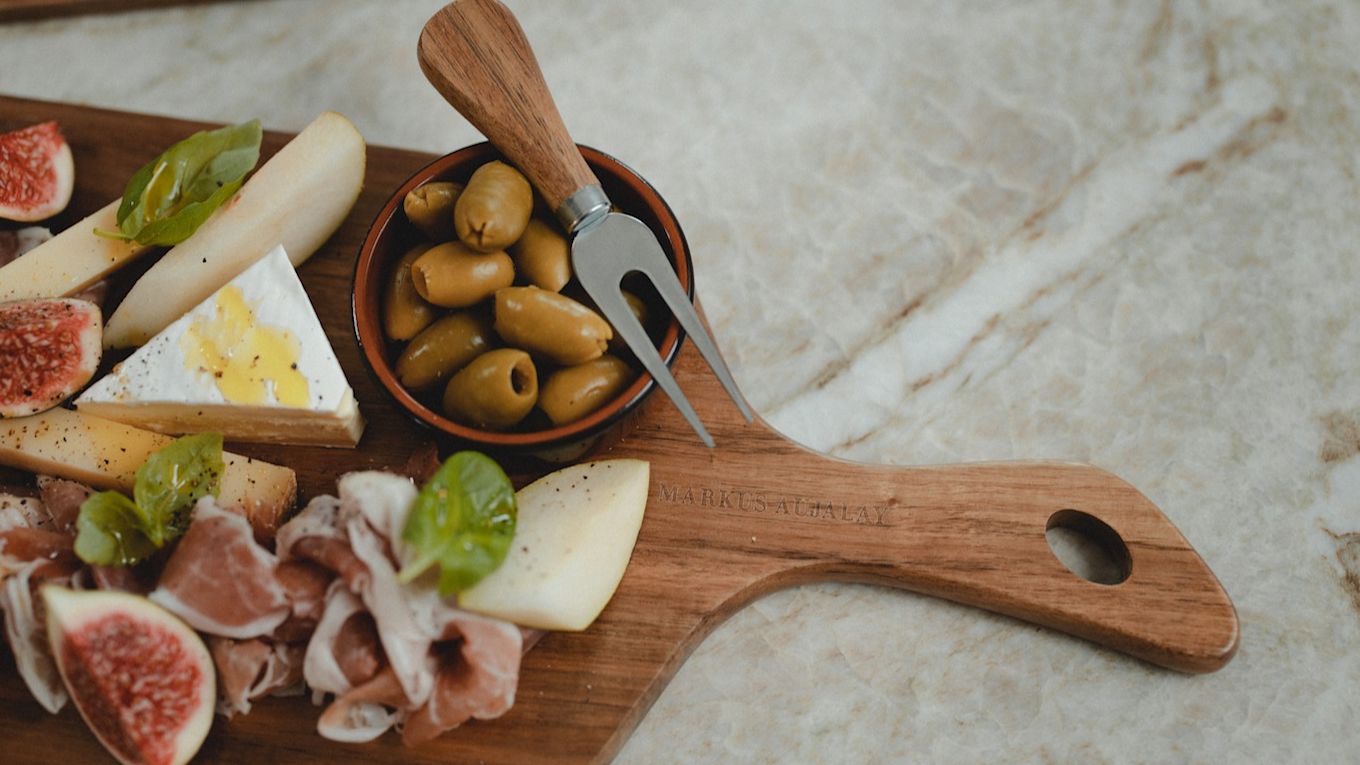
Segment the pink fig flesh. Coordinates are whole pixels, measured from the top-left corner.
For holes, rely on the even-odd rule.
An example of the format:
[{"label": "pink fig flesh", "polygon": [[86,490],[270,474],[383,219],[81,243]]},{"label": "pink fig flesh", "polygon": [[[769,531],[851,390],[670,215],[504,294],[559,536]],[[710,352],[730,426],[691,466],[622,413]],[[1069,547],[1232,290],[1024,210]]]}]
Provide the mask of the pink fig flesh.
[{"label": "pink fig flesh", "polygon": [[83,719],[105,748],[124,765],[183,765],[197,752],[209,729],[215,704],[215,673],[207,650],[199,636],[170,614],[139,595],[98,591],[76,592],[49,585],[42,590],[47,609],[49,640],[61,675]]}]

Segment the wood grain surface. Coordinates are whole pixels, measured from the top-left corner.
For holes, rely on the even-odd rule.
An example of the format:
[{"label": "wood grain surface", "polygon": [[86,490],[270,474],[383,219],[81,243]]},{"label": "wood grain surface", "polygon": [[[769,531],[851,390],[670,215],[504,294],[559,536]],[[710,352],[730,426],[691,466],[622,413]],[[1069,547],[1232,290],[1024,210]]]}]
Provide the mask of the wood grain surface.
[{"label": "wood grain surface", "polygon": [[554,211],[576,190],[599,183],[573,143],[546,85],[535,56],[517,20],[499,1],[470,0],[449,4],[434,14],[423,29],[418,44],[418,60],[429,81],[458,111],[520,168]]},{"label": "wood grain surface", "polygon": [[0,23],[97,14],[104,14],[174,6],[201,5],[227,1],[223,0],[0,0]]},{"label": "wood grain surface", "polygon": [[[631,563],[614,601],[584,634],[550,634],[525,657],[515,708],[498,720],[473,722],[422,747],[407,750],[390,734],[371,744],[343,746],[314,734],[319,710],[300,698],[264,700],[248,715],[218,720],[198,762],[376,763],[595,762],[611,759],[693,647],[732,612],[775,588],[822,580],[872,582],[947,598],[1052,627],[1185,673],[1214,671],[1231,659],[1239,639],[1236,615],[1229,598],[1191,546],[1157,508],[1131,486],[1099,468],[1070,463],[1008,463],[908,468],[857,465],[818,455],[789,442],[762,423],[746,424],[692,348],[684,348],[675,375],[713,433],[719,448],[705,450],[664,395],[653,395],[633,418],[596,445],[594,456],[643,458],[653,462],[649,507]],[[333,490],[335,478],[348,470],[399,465],[427,436],[390,404],[362,363],[350,324],[350,278],[359,243],[388,194],[431,156],[371,146],[365,191],[336,237],[298,270],[370,424],[358,450],[236,445],[232,449],[295,467],[304,497]],[[206,126],[185,121],[0,97],[0,131],[56,118],[73,146],[77,171],[77,195],[55,226],[65,226],[117,196],[130,173],[173,141]],[[0,654],[0,734],[7,762],[102,761],[102,750],[71,709],[49,716],[30,697],[7,655]],[[1119,585],[1092,584],[1069,572],[1049,550],[1044,533],[1056,514],[1059,521],[1099,518],[1127,547],[1128,578]],[[520,483],[545,469],[517,463],[512,469]],[[264,155],[277,151],[288,136],[266,135]]]}]

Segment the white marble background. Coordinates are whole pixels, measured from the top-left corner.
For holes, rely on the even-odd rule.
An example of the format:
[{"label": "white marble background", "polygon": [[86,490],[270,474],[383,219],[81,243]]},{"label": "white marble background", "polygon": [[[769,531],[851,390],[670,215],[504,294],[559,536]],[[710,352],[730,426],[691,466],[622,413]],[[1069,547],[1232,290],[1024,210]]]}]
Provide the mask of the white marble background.
[{"label": "white marble background", "polygon": [[[1242,622],[1242,650],[1214,676],[1183,677],[1017,622],[913,595],[862,586],[809,586],[768,597],[735,616],[695,652],[621,754],[619,762],[1353,762],[1360,758],[1360,278],[1357,166],[1360,162],[1360,6],[1353,2],[803,1],[664,2],[512,0],[576,139],[612,151],[651,179],[680,214],[699,266],[699,294],[743,388],[758,410],[793,438],[844,457],[903,464],[1041,457],[1087,460],[1118,472],[1158,503],[1199,549],[1235,599]],[[297,129],[328,107],[350,115],[371,142],[444,152],[479,138],[425,83],[413,58],[417,32],[439,1],[277,0],[0,27],[0,92],[230,122],[258,116],[271,128]]]}]

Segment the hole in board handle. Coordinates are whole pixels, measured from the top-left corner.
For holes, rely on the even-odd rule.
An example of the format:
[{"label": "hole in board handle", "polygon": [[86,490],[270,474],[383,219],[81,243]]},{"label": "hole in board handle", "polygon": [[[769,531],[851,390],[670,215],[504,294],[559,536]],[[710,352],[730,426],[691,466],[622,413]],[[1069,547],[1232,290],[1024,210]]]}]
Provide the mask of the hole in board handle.
[{"label": "hole in board handle", "polygon": [[1087,513],[1072,509],[1063,509],[1054,513],[1047,522],[1046,539],[1053,554],[1069,571],[1087,581],[1104,585],[1116,585],[1126,580],[1131,573],[1132,563],[1128,548],[1116,531],[1103,521]]}]

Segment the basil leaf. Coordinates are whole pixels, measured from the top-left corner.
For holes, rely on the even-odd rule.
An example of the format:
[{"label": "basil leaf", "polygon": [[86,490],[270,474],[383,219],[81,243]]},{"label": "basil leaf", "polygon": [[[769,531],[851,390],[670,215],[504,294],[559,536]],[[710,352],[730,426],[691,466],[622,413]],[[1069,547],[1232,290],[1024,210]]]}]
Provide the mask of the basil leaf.
[{"label": "basil leaf", "polygon": [[125,496],[115,491],[104,491],[91,496],[82,503],[77,521],[77,535],[74,546],[77,556],[87,563],[106,565],[131,565],[153,553],[157,547],[141,532],[141,515],[134,503]]},{"label": "basil leaf", "polygon": [[88,563],[108,565],[129,565],[140,561],[183,534],[189,525],[191,508],[202,496],[219,493],[224,464],[221,433],[206,433],[179,438],[150,455],[136,473],[133,500],[113,490],[91,495],[81,506],[77,520],[76,555]]},{"label": "basil leaf", "polygon": [[496,569],[505,558],[514,535],[517,511],[515,495],[510,481],[498,464],[482,453],[466,451],[454,454],[440,468],[414,501],[402,535],[413,554],[398,576],[402,582],[410,582],[435,565],[439,565],[439,591],[444,596],[468,588]]},{"label": "basil leaf", "polygon": [[189,203],[173,216],[152,222],[146,225],[135,238],[143,244],[172,245],[189,238],[216,210],[219,206],[239,190],[244,181],[239,180],[221,187],[205,201]]},{"label": "basil leaf", "polygon": [[143,529],[148,539],[158,547],[183,534],[189,524],[189,512],[196,501],[204,496],[218,493],[221,475],[225,467],[222,452],[223,436],[218,433],[205,433],[180,438],[152,454],[137,471],[134,490],[135,505],[142,513]]},{"label": "basil leaf", "polygon": [[190,237],[207,218],[239,189],[244,177],[257,164],[262,134],[260,123],[255,121],[197,133],[175,144],[135,173],[127,184],[117,215],[118,232],[95,230],[101,236],[132,240],[144,245],[175,245]]}]

